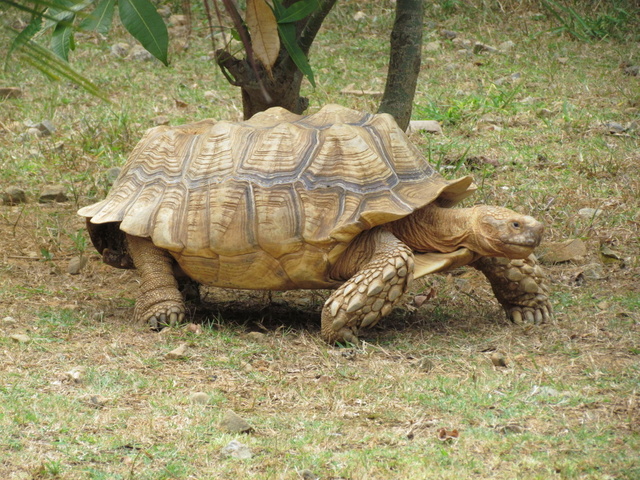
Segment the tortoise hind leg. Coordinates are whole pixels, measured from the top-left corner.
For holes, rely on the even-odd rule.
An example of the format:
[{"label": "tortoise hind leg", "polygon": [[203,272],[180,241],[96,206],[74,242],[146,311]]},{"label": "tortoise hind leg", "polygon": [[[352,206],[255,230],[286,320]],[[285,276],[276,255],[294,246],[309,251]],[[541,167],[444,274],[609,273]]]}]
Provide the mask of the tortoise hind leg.
[{"label": "tortoise hind leg", "polygon": [[483,257],[471,264],[474,267],[483,272],[491,284],[493,292],[504,309],[509,320],[516,324],[529,323],[536,324],[545,323],[552,318],[553,310],[549,298],[549,287],[548,278],[544,271],[538,264],[534,254],[525,259],[512,260],[500,257]]},{"label": "tortoise hind leg", "polygon": [[[401,299],[413,277],[414,263],[413,254],[409,248],[388,231],[376,231],[364,243],[370,245],[353,245],[356,250],[365,247],[359,251],[347,251],[342,256],[347,259],[361,258],[361,265],[350,265],[347,270],[355,270],[354,274],[329,297],[322,310],[321,323],[322,336],[327,342],[346,341],[358,344],[357,334],[359,329],[375,325],[382,317],[386,316]],[[363,254],[363,251],[371,250],[371,254]]]},{"label": "tortoise hind leg", "polygon": [[174,326],[184,321],[185,313],[185,308],[182,295],[178,288],[178,284],[173,271],[173,259],[167,251],[157,247],[148,239],[127,235],[128,250],[141,277],[140,292],[136,301],[134,317],[136,321],[147,323],[152,329],[158,329],[167,326]]}]

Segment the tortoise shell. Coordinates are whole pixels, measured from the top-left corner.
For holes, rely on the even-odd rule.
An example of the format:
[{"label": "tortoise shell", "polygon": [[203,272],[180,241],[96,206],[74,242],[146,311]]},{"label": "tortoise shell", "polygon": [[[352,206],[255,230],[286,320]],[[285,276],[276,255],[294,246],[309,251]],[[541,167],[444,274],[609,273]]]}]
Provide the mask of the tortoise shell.
[{"label": "tortoise shell", "polygon": [[78,214],[86,217],[93,242],[102,254],[114,243],[124,244],[122,231],[134,236],[150,238],[155,245],[170,252],[187,275],[201,283],[232,288],[270,289],[320,288],[333,287],[338,283],[328,277],[330,269],[355,236],[363,231],[401,218],[434,201],[449,207],[474,191],[470,176],[449,182],[435,171],[389,115],[363,113],[330,104],[313,115],[299,116],[276,106],[242,123],[208,120],[176,127],[161,126],[148,130],[133,151],[105,200],[81,209]]}]

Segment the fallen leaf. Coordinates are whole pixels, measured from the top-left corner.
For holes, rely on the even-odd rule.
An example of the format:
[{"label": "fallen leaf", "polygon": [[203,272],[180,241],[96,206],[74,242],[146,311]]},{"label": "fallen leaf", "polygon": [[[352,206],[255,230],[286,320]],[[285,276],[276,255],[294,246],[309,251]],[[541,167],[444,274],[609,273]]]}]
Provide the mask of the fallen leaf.
[{"label": "fallen leaf", "polygon": [[272,68],[276,61],[280,50],[280,41],[278,33],[278,25],[273,12],[265,0],[248,0],[246,10],[246,22],[251,34],[251,42],[255,57],[264,65],[270,77]]},{"label": "fallen leaf", "polygon": [[447,441],[451,441],[458,438],[459,437],[459,433],[457,429],[449,430],[444,429],[446,428],[442,428],[438,430],[438,439],[443,442]]}]

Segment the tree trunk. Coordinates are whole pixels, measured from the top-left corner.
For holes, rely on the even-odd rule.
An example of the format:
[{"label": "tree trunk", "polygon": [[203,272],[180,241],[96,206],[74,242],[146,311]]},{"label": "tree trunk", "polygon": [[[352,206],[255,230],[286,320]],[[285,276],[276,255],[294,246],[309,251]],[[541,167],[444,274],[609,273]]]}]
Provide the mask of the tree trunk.
[{"label": "tree trunk", "polygon": [[385,89],[378,112],[391,114],[402,129],[406,130],[410,122],[413,101],[420,69],[424,8],[424,0],[397,0],[394,26],[392,30],[390,44],[390,58]]},{"label": "tree trunk", "polygon": [[[284,46],[281,46],[279,57],[273,68],[271,78],[259,63],[253,68],[247,59],[238,59],[225,50],[217,50],[216,55],[216,61],[230,84],[241,87],[244,120],[251,118],[254,114],[274,106],[280,106],[294,113],[301,114],[308,106],[308,99],[300,96],[300,91],[303,75],[291,59]],[[330,11],[337,0],[320,0],[318,9],[306,18],[296,23],[298,34],[298,44],[303,52],[307,56],[312,43],[326,16]],[[295,0],[286,0],[284,6],[290,6]]]}]

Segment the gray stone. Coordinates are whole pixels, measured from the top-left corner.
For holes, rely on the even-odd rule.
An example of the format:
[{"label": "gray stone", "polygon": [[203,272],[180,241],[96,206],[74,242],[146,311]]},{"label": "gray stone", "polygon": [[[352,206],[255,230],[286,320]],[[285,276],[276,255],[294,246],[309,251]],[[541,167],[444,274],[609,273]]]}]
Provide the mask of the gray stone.
[{"label": "gray stone", "polygon": [[6,205],[18,205],[16,204],[26,203],[26,195],[23,189],[13,186],[9,186],[5,191],[2,196],[3,203]]},{"label": "gray stone", "polygon": [[65,187],[61,185],[49,185],[44,187],[38,199],[39,203],[66,202],[68,199]]},{"label": "gray stone", "polygon": [[193,392],[189,397],[190,403],[194,404],[198,404],[205,405],[209,403],[210,399],[209,395],[203,392]]},{"label": "gray stone", "polygon": [[31,341],[31,339],[28,335],[24,334],[14,334],[9,336],[11,339],[19,343],[27,343]]},{"label": "gray stone", "polygon": [[248,422],[231,410],[226,410],[219,424],[220,428],[230,433],[251,433],[254,429],[248,423]]},{"label": "gray stone", "polygon": [[37,128],[40,132],[41,136],[47,136],[51,135],[55,133],[56,129],[52,122],[48,120],[43,120],[43,121],[37,124],[35,128]]},{"label": "gray stone", "polygon": [[473,47],[473,52],[474,54],[485,53],[494,53],[498,52],[498,49],[494,47],[480,42],[476,42]]},{"label": "gray stone", "polygon": [[580,239],[570,239],[563,242],[555,242],[542,245],[539,250],[539,259],[542,263],[551,264],[580,260],[587,255],[587,251],[586,244]]},{"label": "gray stone", "polygon": [[514,42],[509,40],[504,42],[499,45],[498,49],[503,52],[506,52],[512,49],[515,45],[515,43]]},{"label": "gray stone", "polygon": [[143,47],[139,45],[135,45],[130,51],[129,55],[126,57],[128,60],[141,61],[150,61],[155,59],[155,57]]},{"label": "gray stone", "polygon": [[413,132],[424,131],[430,133],[439,134],[443,134],[442,128],[439,122],[434,120],[411,120],[409,126],[409,132]]},{"label": "gray stone", "polygon": [[87,257],[81,256],[77,256],[72,258],[69,262],[68,266],[67,271],[70,275],[75,275],[79,274],[82,269],[86,266],[87,262]]},{"label": "gray stone", "polygon": [[222,448],[222,454],[229,457],[243,460],[252,458],[252,453],[248,446],[236,440],[233,440],[226,446]]},{"label": "gray stone", "polygon": [[115,56],[122,58],[126,57],[131,49],[131,47],[129,44],[120,42],[122,43],[118,43],[111,46],[111,53]]},{"label": "gray stone", "polygon": [[441,38],[442,37],[446,39],[451,40],[452,40],[456,38],[458,34],[454,31],[444,29],[440,31]]},{"label": "gray stone", "polygon": [[601,215],[602,211],[601,209],[587,208],[583,208],[578,211],[578,216],[579,216],[586,219],[591,219],[597,217]]}]

